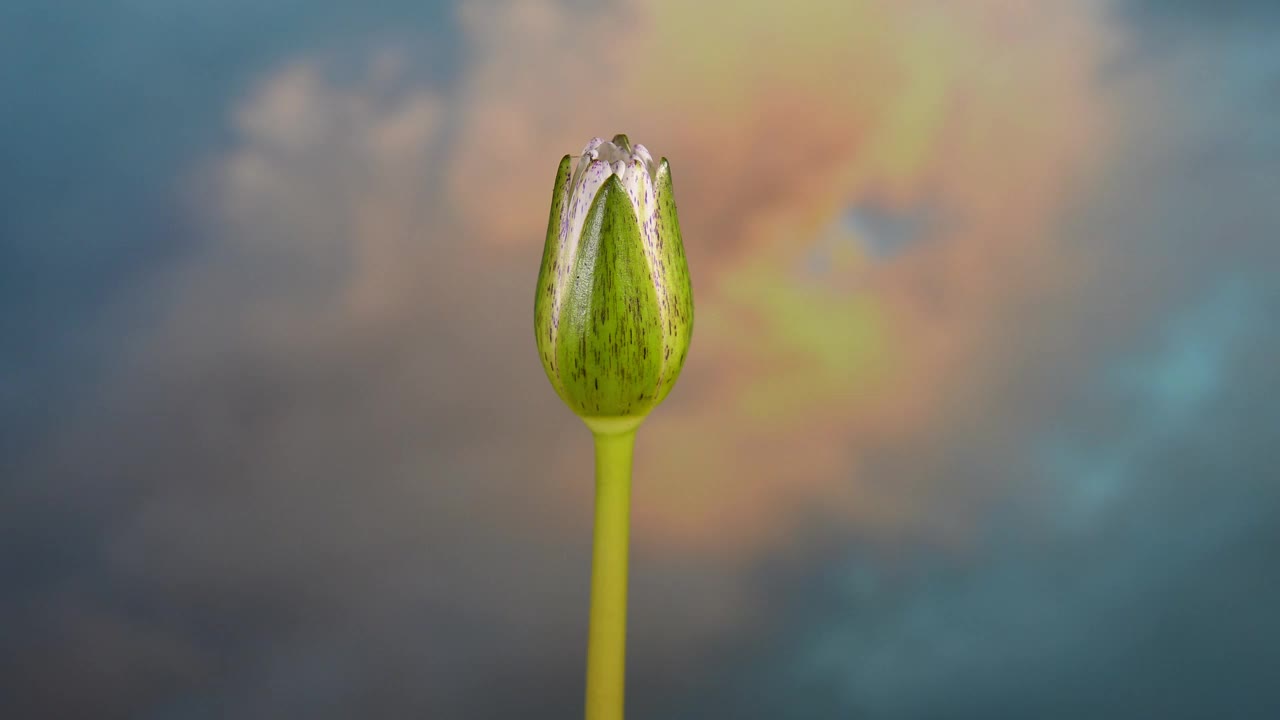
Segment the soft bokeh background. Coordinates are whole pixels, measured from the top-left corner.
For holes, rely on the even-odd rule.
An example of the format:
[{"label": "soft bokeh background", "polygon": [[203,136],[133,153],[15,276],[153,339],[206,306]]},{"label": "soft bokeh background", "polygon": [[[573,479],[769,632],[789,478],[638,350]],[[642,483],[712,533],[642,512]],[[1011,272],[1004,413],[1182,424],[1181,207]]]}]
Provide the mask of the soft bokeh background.
[{"label": "soft bokeh background", "polygon": [[636,471],[629,712],[633,718],[1187,718],[1280,716],[1280,88],[1280,6],[1266,0],[681,2],[132,0],[125,2],[5,2],[0,13],[0,713],[5,718],[570,718],[581,712],[592,498],[589,435],[555,398],[535,356],[531,327],[533,289],[556,162],[594,135],[623,131],[671,159],[698,308],[694,344],[681,383],[640,433]]}]

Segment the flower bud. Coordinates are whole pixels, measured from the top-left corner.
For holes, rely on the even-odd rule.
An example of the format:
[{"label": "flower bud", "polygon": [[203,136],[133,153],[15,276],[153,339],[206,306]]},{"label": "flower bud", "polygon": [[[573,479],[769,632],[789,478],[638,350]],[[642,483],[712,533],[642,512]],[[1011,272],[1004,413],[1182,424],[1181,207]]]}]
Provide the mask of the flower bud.
[{"label": "flower bud", "polygon": [[596,138],[589,142],[575,164],[565,155],[558,169],[535,302],[534,326],[541,362],[555,390],[573,411],[583,417],[643,417],[665,398],[677,379],[687,355],[693,323],[692,293],[666,158],[657,163],[643,145],[632,146],[624,134],[609,142]]}]

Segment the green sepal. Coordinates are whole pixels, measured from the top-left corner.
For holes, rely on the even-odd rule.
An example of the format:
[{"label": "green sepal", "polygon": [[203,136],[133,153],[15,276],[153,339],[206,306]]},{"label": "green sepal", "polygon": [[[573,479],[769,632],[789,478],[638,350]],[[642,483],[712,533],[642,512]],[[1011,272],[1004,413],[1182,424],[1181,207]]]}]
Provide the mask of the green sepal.
[{"label": "green sepal", "polygon": [[674,386],[687,356],[692,334],[694,315],[692,291],[675,201],[670,169],[667,159],[662,158],[655,174],[655,189],[658,206],[658,239],[656,275],[663,290],[664,299],[664,362],[660,384],[657,389],[655,403],[663,400]]},{"label": "green sepal", "polygon": [[560,225],[565,203],[569,201],[569,187],[572,164],[571,155],[565,155],[559,165],[555,180],[550,213],[535,298],[534,313],[534,326],[538,352],[545,371],[556,392],[563,396],[563,387],[557,371],[553,332],[557,276],[557,263],[564,239],[560,237]]},{"label": "green sepal", "polygon": [[615,174],[604,183],[593,202],[584,225],[567,291],[561,304],[556,339],[555,363],[563,389],[558,386],[562,399],[581,417],[643,416],[657,403],[658,380],[663,370],[663,317],[642,243],[639,225],[625,188]]}]

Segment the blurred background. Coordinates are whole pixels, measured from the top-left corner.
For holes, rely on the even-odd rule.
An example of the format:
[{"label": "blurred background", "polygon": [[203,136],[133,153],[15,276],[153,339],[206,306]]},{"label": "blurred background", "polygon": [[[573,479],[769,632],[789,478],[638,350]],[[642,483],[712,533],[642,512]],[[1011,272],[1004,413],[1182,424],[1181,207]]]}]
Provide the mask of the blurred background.
[{"label": "blurred background", "polygon": [[671,161],[698,310],[693,346],[680,384],[639,433],[635,489],[628,709],[632,718],[1247,718],[1280,716],[1280,455],[1280,6],[1267,0],[916,0],[718,3],[543,0],[5,2],[0,13],[0,714],[7,718],[577,718],[583,689],[592,497],[590,436],[546,382],[533,346],[532,302],[556,162],[594,136],[624,132]]}]

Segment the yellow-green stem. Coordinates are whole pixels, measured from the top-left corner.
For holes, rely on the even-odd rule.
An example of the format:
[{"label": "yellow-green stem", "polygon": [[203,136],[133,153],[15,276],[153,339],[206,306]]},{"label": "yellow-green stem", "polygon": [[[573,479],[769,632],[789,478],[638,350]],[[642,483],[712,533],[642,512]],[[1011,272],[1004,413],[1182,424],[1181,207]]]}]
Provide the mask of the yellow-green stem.
[{"label": "yellow-green stem", "polygon": [[596,491],[586,689],[586,720],[622,720],[624,701],[629,529],[632,459],[636,428],[641,418],[599,418],[586,421],[594,434],[595,451]]}]

